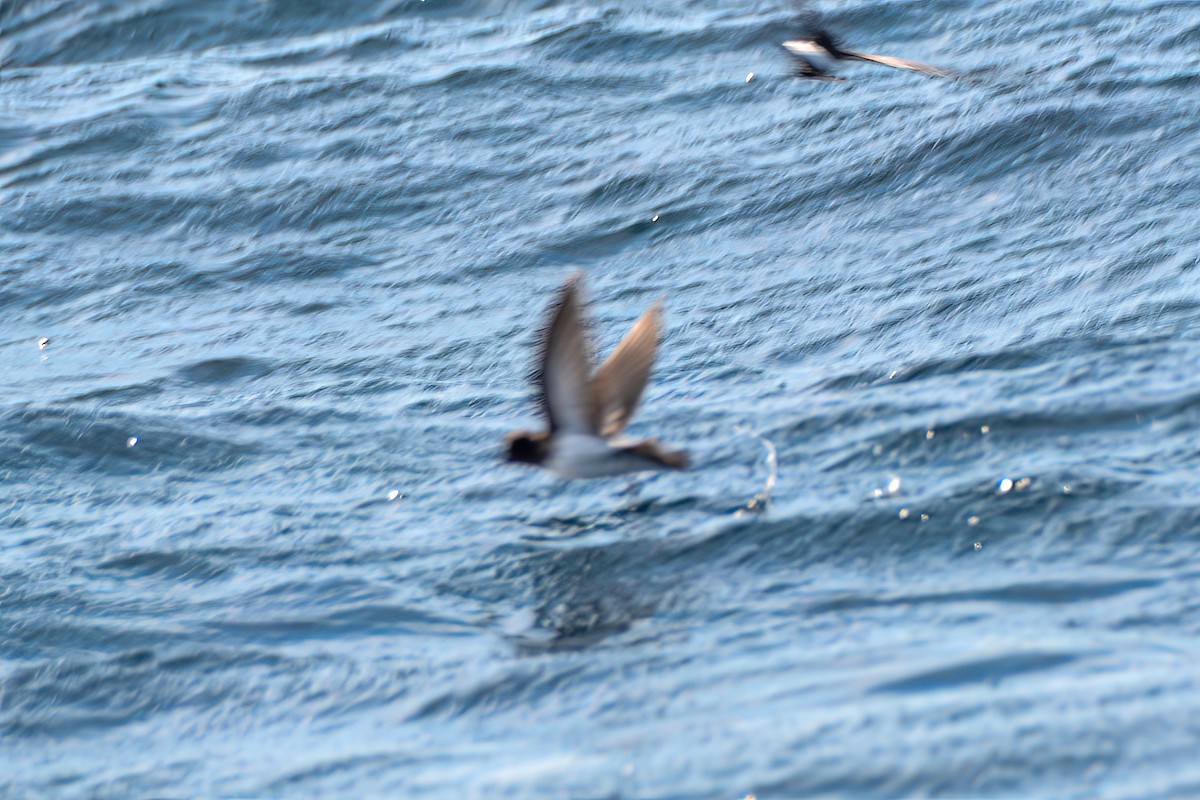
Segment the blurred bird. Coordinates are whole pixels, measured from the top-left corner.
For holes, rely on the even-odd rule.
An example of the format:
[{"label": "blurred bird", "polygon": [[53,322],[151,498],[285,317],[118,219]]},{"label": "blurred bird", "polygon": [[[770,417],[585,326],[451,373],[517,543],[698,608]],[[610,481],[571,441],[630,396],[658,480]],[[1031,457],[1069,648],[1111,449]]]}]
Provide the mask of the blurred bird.
[{"label": "blurred bird", "polygon": [[517,431],[506,435],[507,461],[534,464],[564,478],[588,478],[613,476],[631,472],[687,468],[688,458],[685,451],[667,451],[654,439],[634,440],[617,438],[633,416],[649,376],[659,341],[662,316],[662,300],[656,301],[635,324],[601,367],[592,374],[591,350],[580,307],[579,288],[583,273],[576,273],[565,283],[542,334],[541,353],[533,376],[539,393],[539,404],[549,423],[546,431]]},{"label": "blurred bird", "polygon": [[939,77],[955,77],[952,72],[920,62],[889,56],[843,50],[828,32],[819,28],[812,28],[811,34],[783,42],[782,46],[793,58],[796,64],[794,72],[795,77],[840,81],[844,79],[832,73],[831,68],[836,61],[864,61],[918,72]]}]

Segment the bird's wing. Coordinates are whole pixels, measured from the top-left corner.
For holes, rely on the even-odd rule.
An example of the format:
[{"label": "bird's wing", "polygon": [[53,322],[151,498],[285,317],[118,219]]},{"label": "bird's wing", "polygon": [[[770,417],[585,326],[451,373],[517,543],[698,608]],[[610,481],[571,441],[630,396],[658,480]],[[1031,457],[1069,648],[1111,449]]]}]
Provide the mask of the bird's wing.
[{"label": "bird's wing", "polygon": [[791,4],[794,10],[794,29],[801,35],[810,36],[822,29],[821,15],[810,7],[806,0],[797,0]]},{"label": "bird's wing", "polygon": [[540,391],[540,402],[549,421],[550,430],[593,435],[598,433],[599,410],[589,385],[591,367],[590,346],[581,316],[578,286],[583,273],[577,273],[569,279],[561,291],[559,300],[542,335],[542,354],[535,379]]},{"label": "bird's wing", "polygon": [[793,76],[799,78],[824,80],[841,82],[845,79],[830,72],[801,57],[793,56],[794,61]]},{"label": "bird's wing", "polygon": [[938,77],[955,77],[955,73],[930,65],[916,61],[883,55],[844,51],[843,56],[851,59],[871,62],[886,66],[910,70]]},{"label": "bird's wing", "polygon": [[633,416],[648,380],[660,338],[662,314],[662,301],[658,300],[644,313],[598,370],[593,380],[593,394],[599,407],[599,430],[603,436],[614,436],[625,428]]}]

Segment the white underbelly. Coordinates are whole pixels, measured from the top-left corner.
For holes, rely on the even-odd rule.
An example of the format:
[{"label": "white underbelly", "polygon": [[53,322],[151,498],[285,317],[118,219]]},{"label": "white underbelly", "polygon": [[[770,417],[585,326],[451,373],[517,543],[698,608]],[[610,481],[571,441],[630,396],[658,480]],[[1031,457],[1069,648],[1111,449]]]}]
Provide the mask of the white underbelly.
[{"label": "white underbelly", "polygon": [[545,464],[547,469],[558,476],[568,478],[589,478],[608,477],[655,468],[650,460],[636,454],[623,452],[600,437],[575,434],[557,434]]},{"label": "white underbelly", "polygon": [[835,61],[826,49],[806,40],[785,41],[782,46],[793,55],[809,63],[819,70],[828,71],[834,67]]}]

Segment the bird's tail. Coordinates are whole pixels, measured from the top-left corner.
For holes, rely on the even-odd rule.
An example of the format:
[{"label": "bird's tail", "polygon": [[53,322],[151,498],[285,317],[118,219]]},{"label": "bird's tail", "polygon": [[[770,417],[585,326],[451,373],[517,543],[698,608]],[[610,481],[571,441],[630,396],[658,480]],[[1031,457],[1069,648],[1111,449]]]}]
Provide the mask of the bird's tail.
[{"label": "bird's tail", "polygon": [[664,468],[682,470],[688,468],[690,461],[687,452],[682,450],[670,451],[663,449],[656,440],[643,440],[629,447],[623,448],[625,452],[630,452],[642,457]]}]

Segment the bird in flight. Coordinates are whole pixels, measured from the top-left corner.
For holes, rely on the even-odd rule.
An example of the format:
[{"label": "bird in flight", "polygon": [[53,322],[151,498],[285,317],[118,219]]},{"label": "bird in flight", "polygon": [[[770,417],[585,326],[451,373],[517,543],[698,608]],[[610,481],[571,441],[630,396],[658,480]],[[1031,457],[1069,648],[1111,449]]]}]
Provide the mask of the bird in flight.
[{"label": "bird in flight", "polygon": [[575,478],[605,477],[640,471],[683,469],[689,464],[686,452],[667,450],[654,439],[633,440],[619,437],[633,416],[646,385],[658,345],[662,323],[662,300],[656,301],[635,324],[603,364],[593,374],[590,344],[581,310],[580,287],[583,273],[576,273],[563,286],[541,337],[540,352],[534,375],[539,405],[548,423],[547,431],[516,431],[506,435],[507,461],[541,466],[559,477]]},{"label": "bird in flight", "polygon": [[830,71],[836,61],[861,61],[914,71],[938,77],[955,77],[953,72],[916,61],[890,56],[858,52],[842,49],[828,31],[814,27],[809,35],[786,41],[781,44],[795,61],[795,73],[797,77],[838,81],[845,80]]}]

